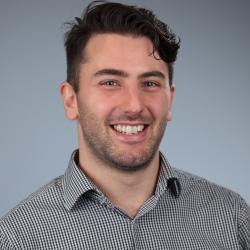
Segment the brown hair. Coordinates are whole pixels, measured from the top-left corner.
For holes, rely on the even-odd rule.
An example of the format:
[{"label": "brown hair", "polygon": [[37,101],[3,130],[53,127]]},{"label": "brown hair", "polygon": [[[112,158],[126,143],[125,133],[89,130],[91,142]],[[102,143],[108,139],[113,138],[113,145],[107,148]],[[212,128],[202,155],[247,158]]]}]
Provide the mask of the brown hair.
[{"label": "brown hair", "polygon": [[153,49],[152,54],[157,51],[161,59],[167,63],[169,72],[169,84],[172,85],[173,73],[173,63],[175,62],[178,50],[180,46],[180,39],[177,39],[175,34],[170,29],[168,25],[157,19],[153,12],[144,8],[140,8],[135,6],[126,5],[119,3],[100,1],[95,1],[90,4],[87,7],[80,18],[76,17],[74,22],[70,23],[70,30],[65,35],[65,45],[67,61],[67,80],[73,87],[76,92],[77,92],[79,88],[78,84],[79,78],[79,65],[84,58],[84,49],[91,35],[99,33],[107,33],[130,34],[136,36],[144,36],[149,38],[153,44]]}]

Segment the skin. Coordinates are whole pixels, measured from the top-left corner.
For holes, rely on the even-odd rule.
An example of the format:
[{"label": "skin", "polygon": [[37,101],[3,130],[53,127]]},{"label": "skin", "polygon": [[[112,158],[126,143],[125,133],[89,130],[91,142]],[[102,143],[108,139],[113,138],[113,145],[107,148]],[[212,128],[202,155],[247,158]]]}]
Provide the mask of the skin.
[{"label": "skin", "polygon": [[[168,70],[165,62],[157,59],[159,55],[152,56],[153,46],[150,40],[145,37],[134,37],[129,35],[109,34],[98,34],[91,37],[84,50],[85,60],[80,66],[79,85],[79,92],[75,93],[71,85],[67,82],[63,82],[60,89],[67,118],[77,121],[79,149],[79,165],[84,172],[102,191],[108,199],[132,218],[137,214],[140,207],[154,193],[159,167],[159,144],[162,138],[167,122],[172,119],[171,109],[174,96],[174,84],[170,87],[168,83]],[[145,130],[137,134],[128,135],[114,130],[114,125],[145,125]]]}]

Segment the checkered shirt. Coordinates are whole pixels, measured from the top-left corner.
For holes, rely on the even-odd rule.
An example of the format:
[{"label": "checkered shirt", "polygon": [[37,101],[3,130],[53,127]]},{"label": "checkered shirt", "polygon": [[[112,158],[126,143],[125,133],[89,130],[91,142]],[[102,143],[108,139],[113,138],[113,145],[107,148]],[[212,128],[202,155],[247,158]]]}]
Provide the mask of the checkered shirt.
[{"label": "checkered shirt", "polygon": [[[0,220],[0,249],[95,249],[155,249],[210,249],[250,249],[250,208],[239,195],[227,189],[211,183],[204,179],[171,167],[162,154],[160,171],[154,195],[143,204],[134,218],[130,218],[127,214],[110,202],[105,196],[86,176],[76,165],[74,160],[77,150],[72,155],[69,165],[64,175],[53,180],[23,201]],[[170,180],[179,180],[174,189],[169,187]]]}]

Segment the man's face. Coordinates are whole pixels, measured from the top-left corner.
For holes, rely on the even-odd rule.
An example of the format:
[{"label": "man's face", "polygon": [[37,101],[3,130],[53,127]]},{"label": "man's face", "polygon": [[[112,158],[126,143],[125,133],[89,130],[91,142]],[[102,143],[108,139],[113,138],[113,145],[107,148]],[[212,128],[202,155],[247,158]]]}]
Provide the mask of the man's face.
[{"label": "man's face", "polygon": [[109,166],[128,171],[133,171],[141,169],[147,166],[156,155],[161,140],[167,123],[171,118],[171,114],[170,110],[174,91],[174,87],[169,88],[168,79],[168,71],[166,63],[161,60],[155,59],[160,57],[156,54],[152,56],[153,46],[150,40],[144,37],[133,37],[128,35],[108,34],[99,34],[93,36],[88,42],[84,52],[85,61],[80,66],[79,82],[80,86],[77,96],[77,103],[78,121],[81,128],[81,132],[80,139],[83,146],[95,158]]}]

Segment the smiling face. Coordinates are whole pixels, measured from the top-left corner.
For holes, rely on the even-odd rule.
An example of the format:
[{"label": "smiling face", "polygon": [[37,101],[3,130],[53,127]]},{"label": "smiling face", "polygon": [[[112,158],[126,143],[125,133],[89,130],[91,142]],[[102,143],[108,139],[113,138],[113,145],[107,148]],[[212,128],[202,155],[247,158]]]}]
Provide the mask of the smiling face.
[{"label": "smiling face", "polygon": [[91,37],[84,51],[85,62],[80,65],[79,84],[79,91],[76,95],[76,106],[67,111],[67,105],[64,107],[69,118],[78,120],[79,126],[79,133],[80,155],[81,150],[107,165],[113,167],[124,170],[133,171],[147,167],[154,157],[155,157],[166,126],[167,122],[171,120],[172,115],[170,111],[174,92],[174,87],[168,85],[168,69],[165,62],[157,59],[158,55],[152,56],[153,46],[150,40],[144,37],[135,37],[127,35],[109,34],[98,34]]}]

